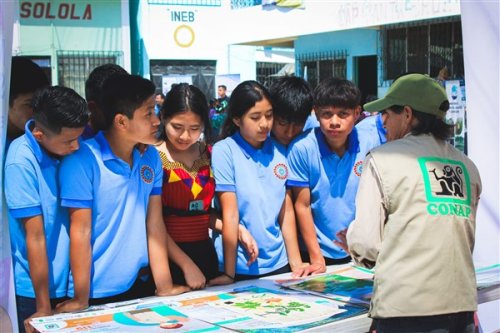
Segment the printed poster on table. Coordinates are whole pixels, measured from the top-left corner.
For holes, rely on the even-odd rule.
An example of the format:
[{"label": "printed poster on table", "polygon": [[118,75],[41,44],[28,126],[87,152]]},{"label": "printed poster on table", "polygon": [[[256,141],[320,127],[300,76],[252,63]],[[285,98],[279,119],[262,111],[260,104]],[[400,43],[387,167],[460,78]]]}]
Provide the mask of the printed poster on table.
[{"label": "printed poster on table", "polygon": [[121,303],[117,305],[111,304],[93,308],[83,312],[57,315],[32,319],[31,323],[40,332],[186,332],[220,332],[235,331],[253,333],[295,332],[323,325],[368,312],[366,308],[348,305],[304,293],[290,292],[259,287],[252,285],[226,292],[213,293],[203,292],[194,295],[189,294],[173,297],[158,297]]},{"label": "printed poster on table", "polygon": [[330,298],[339,301],[368,306],[370,302],[373,290],[373,272],[360,267],[350,266],[328,273],[314,276],[303,279],[294,279],[282,281],[275,281],[280,285],[287,288],[298,291],[306,292]]}]

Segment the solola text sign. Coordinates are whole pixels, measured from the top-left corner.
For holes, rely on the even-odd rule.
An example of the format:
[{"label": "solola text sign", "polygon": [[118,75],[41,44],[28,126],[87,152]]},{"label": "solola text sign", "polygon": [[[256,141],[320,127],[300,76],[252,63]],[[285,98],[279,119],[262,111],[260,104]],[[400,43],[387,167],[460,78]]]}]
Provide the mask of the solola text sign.
[{"label": "solola text sign", "polygon": [[471,211],[470,202],[471,192],[470,179],[465,165],[461,162],[453,160],[431,157],[423,157],[418,159],[423,177],[427,202],[427,210],[430,215],[454,215],[468,218]]},{"label": "solola text sign", "polygon": [[90,3],[76,2],[77,3],[63,2],[36,2],[24,1],[20,3],[20,17],[24,19],[49,19],[72,20],[92,20],[92,7]]}]

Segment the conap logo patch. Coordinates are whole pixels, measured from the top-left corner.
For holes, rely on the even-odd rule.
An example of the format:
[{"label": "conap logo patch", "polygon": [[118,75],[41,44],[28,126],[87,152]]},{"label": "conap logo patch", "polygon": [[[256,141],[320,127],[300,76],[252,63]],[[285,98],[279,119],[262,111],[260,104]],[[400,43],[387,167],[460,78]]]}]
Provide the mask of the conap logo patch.
[{"label": "conap logo patch", "polygon": [[428,202],[427,210],[430,215],[455,215],[464,217],[468,217],[471,211],[470,184],[469,176],[466,167],[462,162],[453,160],[431,157],[423,157],[418,159],[424,182],[426,198]]}]

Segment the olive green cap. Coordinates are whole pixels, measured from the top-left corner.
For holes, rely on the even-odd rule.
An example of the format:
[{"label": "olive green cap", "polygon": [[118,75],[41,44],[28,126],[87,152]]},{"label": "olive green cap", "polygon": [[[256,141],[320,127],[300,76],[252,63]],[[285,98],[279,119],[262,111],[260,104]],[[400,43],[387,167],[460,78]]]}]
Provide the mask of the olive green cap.
[{"label": "olive green cap", "polygon": [[434,115],[438,118],[443,119],[447,110],[441,110],[442,104],[448,100],[446,92],[440,84],[427,75],[419,74],[408,74],[397,79],[391,86],[384,97],[380,99],[364,104],[364,110],[370,112],[378,112],[383,111],[395,105],[402,106],[408,106],[417,111]]}]

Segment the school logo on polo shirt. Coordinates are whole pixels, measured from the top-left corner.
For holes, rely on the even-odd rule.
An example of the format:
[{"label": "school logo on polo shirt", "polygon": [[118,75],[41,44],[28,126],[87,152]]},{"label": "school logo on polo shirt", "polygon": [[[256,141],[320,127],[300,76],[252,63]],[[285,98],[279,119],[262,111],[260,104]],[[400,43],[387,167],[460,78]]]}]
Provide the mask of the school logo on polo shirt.
[{"label": "school logo on polo shirt", "polygon": [[360,161],[356,162],[353,168],[354,173],[359,177],[361,176],[363,165],[363,161]]},{"label": "school logo on polo shirt", "polygon": [[151,167],[147,165],[143,165],[141,168],[141,177],[144,182],[148,184],[151,184],[153,181],[154,177],[154,173]]},{"label": "school logo on polo shirt", "polygon": [[286,165],[282,163],[278,163],[274,168],[274,173],[276,176],[277,177],[282,180],[286,179],[288,175],[288,170]]}]

